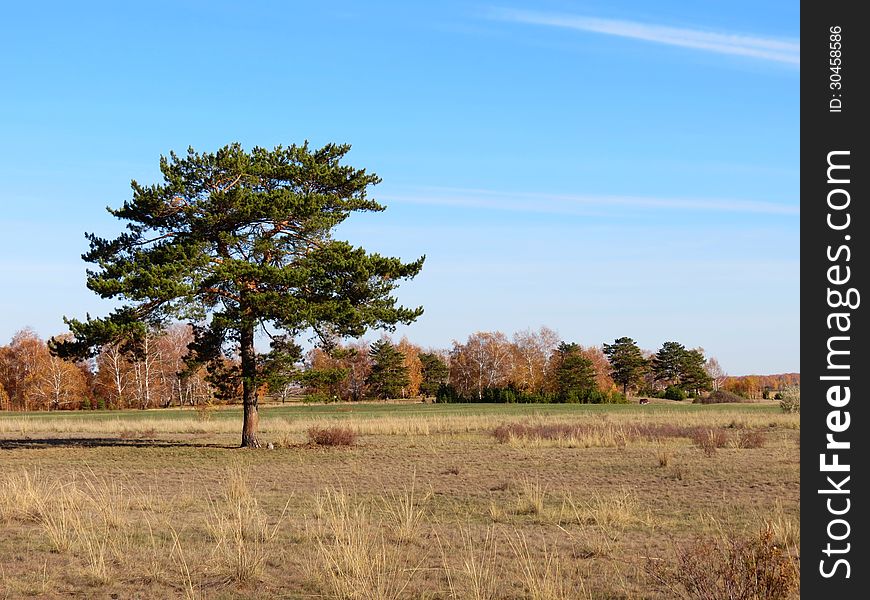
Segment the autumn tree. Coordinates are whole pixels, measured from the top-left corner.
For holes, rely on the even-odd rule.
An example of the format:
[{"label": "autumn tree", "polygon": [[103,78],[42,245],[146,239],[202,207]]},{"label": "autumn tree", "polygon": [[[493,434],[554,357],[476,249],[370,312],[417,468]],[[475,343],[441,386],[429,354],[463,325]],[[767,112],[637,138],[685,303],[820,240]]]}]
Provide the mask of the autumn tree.
[{"label": "autumn tree", "polygon": [[437,353],[431,352],[419,353],[419,358],[421,365],[421,379],[420,390],[423,395],[428,396],[435,396],[442,385],[446,384],[449,380],[449,368],[446,362]]},{"label": "autumn tree", "polygon": [[87,382],[83,370],[74,363],[52,356],[45,342],[30,329],[23,329],[14,336],[9,346],[0,349],[0,385],[7,391],[8,396],[7,405],[12,409],[25,410],[52,410],[77,408],[88,393]]},{"label": "autumn tree", "polygon": [[717,391],[721,389],[727,377],[727,374],[715,357],[712,357],[707,360],[705,367],[707,374],[710,378],[711,385],[713,390]]},{"label": "autumn tree", "polygon": [[370,391],[367,381],[372,366],[369,354],[369,344],[360,340],[345,345],[333,344],[328,351],[322,348],[316,347],[309,352],[304,371],[301,375],[301,381],[309,390],[318,394],[347,401],[357,401],[365,399]]},{"label": "autumn tree", "polygon": [[384,399],[399,397],[402,390],[407,388],[410,382],[408,368],[405,363],[405,355],[387,339],[381,339],[370,346],[369,355],[372,361],[372,367],[368,379],[368,383],[374,395],[379,398]]},{"label": "autumn tree", "polygon": [[154,407],[154,399],[158,397],[156,388],[157,366],[160,360],[159,351],[155,343],[158,334],[155,326],[146,326],[137,331],[138,335],[133,335],[129,342],[130,347],[129,351],[132,356],[132,371],[136,406],[141,409],[146,409]]},{"label": "autumn tree", "polygon": [[402,398],[413,398],[420,396],[420,388],[422,381],[422,363],[420,359],[421,349],[409,341],[407,337],[403,337],[395,347],[403,354],[404,363],[408,374],[408,385],[402,388],[401,393]]},{"label": "autumn tree", "polygon": [[349,399],[342,392],[342,384],[348,377],[348,369],[341,365],[342,359],[347,355],[339,348],[334,348],[332,354],[320,348],[314,348],[309,354],[307,367],[300,375],[299,381],[305,388],[306,393],[310,396],[313,394],[328,399]]},{"label": "autumn tree", "polygon": [[623,395],[627,395],[628,386],[634,386],[642,382],[643,376],[649,365],[642,352],[633,339],[628,337],[622,337],[615,340],[613,344],[603,344],[603,351],[609,362],[613,381],[622,386]]},{"label": "autumn tree", "polygon": [[538,394],[544,390],[545,385],[547,364],[550,356],[560,342],[558,334],[549,328],[543,326],[537,331],[528,329],[515,333],[513,337],[513,347],[516,357],[513,363],[513,368],[512,380],[520,390],[527,393]]},{"label": "autumn tree", "polygon": [[581,346],[581,351],[584,356],[589,359],[595,372],[595,382],[597,390],[606,391],[616,391],[617,387],[610,373],[610,364],[606,356],[600,347],[594,346]]},{"label": "autumn tree", "polygon": [[512,369],[513,347],[502,332],[477,332],[469,336],[465,344],[454,343],[450,358],[450,381],[462,396],[476,396],[479,401],[483,399],[484,389],[506,386],[509,382]]},{"label": "autumn tree", "polygon": [[47,351],[44,343],[32,329],[26,328],[17,332],[13,337],[9,345],[0,348],[0,383],[6,391],[9,398],[8,404],[14,410],[30,410],[38,407],[34,406],[30,391],[31,386],[37,376],[40,366],[44,361]]},{"label": "autumn tree", "polygon": [[75,364],[51,355],[46,348],[45,352],[29,384],[28,393],[32,402],[39,408],[47,410],[54,410],[78,408],[88,393],[87,384],[82,372]]},{"label": "autumn tree", "polygon": [[204,370],[200,368],[189,369],[186,360],[189,351],[188,346],[194,339],[192,328],[188,324],[174,323],[160,332],[155,341],[155,352],[158,358],[155,375],[161,406],[182,405],[194,405],[208,397],[212,393],[204,379]]},{"label": "autumn tree", "polygon": [[411,323],[422,313],[422,308],[402,308],[391,295],[400,280],[414,277],[422,269],[423,258],[409,263],[375,254],[333,238],[334,229],[354,212],[382,211],[384,207],[367,196],[368,188],[381,180],[375,175],[340,163],[351,147],[332,143],[314,151],[307,145],[245,151],[236,143],[212,153],[199,153],[190,148],[185,156],[160,157],[161,183],[149,185],[132,184],[132,199],[109,212],[126,223],[126,230],[114,240],[87,234],[91,249],[82,257],[96,267],[88,272],[87,286],[102,297],[127,302],[104,319],[67,320],[75,340],[54,344],[54,350],[64,356],[90,354],[133,327],[179,319],[195,324],[192,361],[222,364],[228,353],[238,353],[244,411],[241,446],[259,447],[257,390],[264,381],[255,341],[258,330],[295,337],[308,331],[323,344],[344,336],[359,337],[369,328],[393,329],[397,323]]}]

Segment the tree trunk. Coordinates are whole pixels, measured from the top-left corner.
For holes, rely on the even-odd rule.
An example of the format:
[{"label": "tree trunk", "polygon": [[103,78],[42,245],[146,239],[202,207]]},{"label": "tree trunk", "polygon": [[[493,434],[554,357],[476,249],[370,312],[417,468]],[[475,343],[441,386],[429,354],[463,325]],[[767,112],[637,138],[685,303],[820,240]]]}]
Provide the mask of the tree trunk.
[{"label": "tree trunk", "polygon": [[259,417],[256,390],[256,365],[254,343],[254,328],[253,323],[246,323],[242,326],[241,335],[241,362],[243,385],[243,427],[241,447],[259,448],[260,444],[257,434]]}]

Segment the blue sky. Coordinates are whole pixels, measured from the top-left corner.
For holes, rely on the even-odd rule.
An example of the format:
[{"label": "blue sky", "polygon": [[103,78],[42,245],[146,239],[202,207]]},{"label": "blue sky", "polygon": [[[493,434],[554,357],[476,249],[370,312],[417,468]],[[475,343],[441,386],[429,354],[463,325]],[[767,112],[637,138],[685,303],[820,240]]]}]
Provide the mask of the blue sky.
[{"label": "blue sky", "polygon": [[427,254],[424,271],[397,294],[404,305],[424,305],[425,315],[403,332],[420,345],[444,347],[476,330],[514,331],[547,324],[567,340],[596,345],[627,334],[652,351],[669,339],[704,348],[731,374],[799,371],[799,6],[797,2],[705,2],[351,2],[307,3],[276,2],[20,3],[7,7],[0,28],[0,282],[0,344],[25,325],[48,337],[63,330],[62,316],[103,315],[111,308],[84,286],[85,230],[115,236],[121,225],[103,210],[129,199],[129,181],[155,182],[159,155],[188,147],[209,151],[232,141],[267,147],[309,140],[316,146],[331,141],[352,143],[349,163],[375,172],[385,180],[372,193],[389,207],[385,213],[352,216],[339,233],[357,245],[410,259]]}]

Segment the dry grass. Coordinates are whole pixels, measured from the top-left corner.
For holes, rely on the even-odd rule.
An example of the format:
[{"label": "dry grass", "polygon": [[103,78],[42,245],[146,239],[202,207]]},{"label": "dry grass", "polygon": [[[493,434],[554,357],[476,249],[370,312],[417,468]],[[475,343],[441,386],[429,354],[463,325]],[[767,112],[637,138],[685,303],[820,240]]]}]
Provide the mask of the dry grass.
[{"label": "dry grass", "polygon": [[393,543],[389,542],[380,522],[373,515],[369,506],[353,499],[342,491],[327,490],[321,503],[322,519],[312,533],[316,550],[307,566],[311,578],[319,582],[327,597],[342,600],[398,600],[406,597],[405,592],[417,573],[417,564],[413,563],[399,542]]},{"label": "dry grass", "polygon": [[782,501],[777,499],[772,508],[768,511],[761,514],[759,520],[762,524],[762,528],[769,527],[773,535],[774,541],[780,546],[788,549],[795,555],[799,554],[800,542],[800,517],[799,512],[796,514],[789,514],[784,508]]},{"label": "dry grass", "polygon": [[[800,415],[752,410],[750,405],[726,408],[698,406],[696,410],[659,410],[654,412],[633,410],[621,410],[605,413],[601,410],[582,412],[577,416],[565,413],[565,407],[551,414],[537,412],[533,405],[526,413],[506,414],[496,405],[481,414],[439,414],[434,406],[430,414],[396,414],[388,412],[367,413],[360,411],[338,412],[338,406],[330,418],[297,416],[289,417],[278,411],[273,414],[267,408],[261,411],[260,429],[265,436],[304,435],[309,428],[344,424],[359,435],[421,436],[492,431],[500,425],[515,423],[527,425],[562,425],[619,426],[633,424],[666,428],[724,428],[737,421],[747,428],[759,428],[774,424],[779,428],[799,429]],[[0,416],[0,433],[22,438],[41,434],[121,436],[123,432],[136,432],[137,437],[179,434],[238,435],[240,418],[225,418],[223,409],[213,408],[208,419],[201,419],[194,410],[180,411],[172,418],[160,417],[160,411],[129,411],[113,413],[99,419],[84,418],[75,414],[69,416],[53,413],[18,415],[13,413]],[[601,423],[601,414],[607,414],[608,424]],[[527,413],[535,415],[531,420]]]},{"label": "dry grass", "polygon": [[726,447],[729,442],[729,438],[726,432],[718,429],[709,429],[699,428],[692,433],[692,439],[696,446],[700,448],[708,457],[712,456],[716,454],[717,449]]},{"label": "dry grass", "polygon": [[764,447],[766,440],[766,436],[763,431],[753,430],[744,430],[739,433],[737,440],[737,447],[744,449],[756,449]]},{"label": "dry grass", "polygon": [[[137,413],[99,421],[89,415],[0,416],[4,468],[0,473],[0,587],[8,597],[135,597],[147,600],[170,598],[471,598],[507,600],[535,598],[673,598],[673,592],[656,586],[643,572],[646,555],[676,565],[672,548],[687,548],[697,539],[740,538],[767,521],[778,546],[794,549],[799,541],[799,449],[794,443],[800,415],[787,415],[755,404],[733,408],[696,406],[688,410],[640,413],[627,406],[600,411],[551,412],[531,406],[511,409],[450,407],[427,414],[369,414],[362,408],[328,417],[315,413],[292,419],[263,412],[263,442],[285,438],[293,442],[271,451],[235,451],[238,423],[216,408],[208,421],[184,417],[178,422]],[[526,426],[581,427],[592,434],[581,444],[534,440],[497,443],[490,432],[510,423]],[[315,449],[304,443],[309,427],[348,427],[365,442],[353,450]],[[727,432],[733,448],[708,461],[687,434],[697,429]],[[155,428],[154,439],[110,440],[122,431],[146,431]],[[762,446],[737,452],[742,435],[762,434]],[[18,421],[32,440],[9,430]],[[707,515],[715,513],[721,522],[712,528]]]},{"label": "dry grass", "polygon": [[588,596],[585,591],[582,580],[574,580],[565,573],[561,558],[555,549],[546,547],[542,550],[531,550],[525,534],[518,532],[513,536],[508,538],[510,546],[516,558],[527,598],[531,600],[577,600]]},{"label": "dry grass", "polygon": [[274,524],[270,525],[268,516],[261,508],[257,499],[252,493],[247,472],[237,465],[228,470],[225,496],[222,501],[211,503],[207,527],[214,543],[213,553],[217,558],[227,581],[245,582],[256,581],[262,576],[264,565],[268,557],[274,550],[273,545],[285,516],[289,500]]},{"label": "dry grass", "polygon": [[50,498],[54,497],[57,486],[56,482],[52,482],[39,471],[22,470],[17,472],[5,472],[0,480],[0,519],[5,522],[13,520],[40,521],[46,516],[46,512],[49,508],[48,502]]},{"label": "dry grass", "polygon": [[[659,443],[683,438],[693,440],[697,445],[711,455],[719,448],[727,446],[730,438],[724,429],[690,425],[627,422],[619,424],[605,423],[531,423],[516,422],[499,425],[490,432],[498,442],[526,448],[545,447],[580,448],[613,447],[621,448],[631,443]],[[763,446],[765,437],[763,432],[752,428],[752,424],[732,422],[728,424],[728,428],[739,428],[740,432],[736,443],[739,448],[757,448]]]},{"label": "dry grass", "polygon": [[720,600],[724,598],[736,600],[786,600],[799,587],[799,569],[797,561],[776,544],[772,529],[767,525],[754,537],[746,539],[731,535],[702,539],[675,548],[676,559],[673,565],[664,561],[647,563],[647,571],[655,584],[676,598],[685,598],[691,600]]},{"label": "dry grass", "polygon": [[670,463],[673,456],[673,451],[669,448],[661,445],[656,449],[656,454],[657,462],[659,467],[663,468],[667,467]]},{"label": "dry grass", "polygon": [[575,499],[572,494],[565,495],[565,502],[570,509],[570,513],[576,523],[594,525],[609,530],[623,530],[631,525],[649,523],[651,519],[648,512],[641,505],[635,493],[628,488],[608,494],[601,494],[593,493],[582,499]]},{"label": "dry grass", "polygon": [[415,472],[409,485],[398,492],[393,492],[385,490],[382,504],[384,512],[397,540],[401,542],[410,542],[418,539],[426,511],[426,504],[431,497],[431,491],[421,497],[416,488],[417,477]]},{"label": "dry grass", "polygon": [[515,513],[519,515],[540,515],[544,513],[545,505],[545,500],[547,493],[545,489],[539,480],[531,480],[525,477],[520,483],[520,492],[517,498]]},{"label": "dry grass", "polygon": [[442,559],[451,597],[455,600],[494,600],[497,596],[501,582],[501,572],[497,558],[496,530],[490,525],[481,536],[475,537],[470,528],[464,527],[459,529],[459,547],[449,549],[452,560],[448,558],[448,551],[441,545]]}]

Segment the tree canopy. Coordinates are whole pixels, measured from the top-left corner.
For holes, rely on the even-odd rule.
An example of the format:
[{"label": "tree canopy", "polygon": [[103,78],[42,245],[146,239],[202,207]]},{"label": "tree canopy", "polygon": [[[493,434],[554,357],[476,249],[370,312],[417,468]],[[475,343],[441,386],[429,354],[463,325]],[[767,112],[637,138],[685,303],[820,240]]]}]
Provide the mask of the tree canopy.
[{"label": "tree canopy", "polygon": [[409,385],[409,371],[405,363],[405,355],[388,340],[383,339],[371,344],[369,355],[372,360],[372,369],[366,381],[371,387],[376,397],[384,399],[399,397],[402,389]]},{"label": "tree canopy", "polygon": [[678,342],[671,341],[664,343],[662,347],[654,356],[652,362],[652,369],[656,380],[664,382],[667,386],[674,386],[692,394],[696,394],[703,390],[708,390],[712,385],[712,379],[705,369],[706,363],[703,350],[699,349],[688,350]]},{"label": "tree canopy", "polygon": [[449,380],[449,368],[446,362],[437,354],[429,352],[419,354],[419,359],[421,363],[422,379],[420,390],[425,396],[435,396],[442,385],[446,384]]},{"label": "tree canopy", "polygon": [[641,350],[633,339],[628,337],[622,337],[615,340],[613,344],[603,344],[603,351],[611,364],[611,376],[614,382],[622,385],[625,396],[629,386],[640,382],[649,365]]},{"label": "tree canopy", "polygon": [[577,395],[587,391],[596,389],[595,370],[592,361],[584,355],[582,347],[575,343],[567,343],[563,342],[557,347],[555,355],[556,360],[555,371],[555,384],[558,394],[564,398],[568,398],[573,394]]},{"label": "tree canopy", "polygon": [[[226,352],[239,352],[244,407],[242,446],[258,446],[256,389],[266,374],[253,342],[257,331],[294,338],[307,331],[328,347],[337,337],[363,335],[368,328],[394,329],[396,324],[414,322],[423,308],[402,308],[391,294],[401,280],[413,278],[422,268],[424,257],[404,264],[399,258],[382,256],[333,238],[334,229],[352,213],[384,211],[384,207],[367,196],[367,189],[381,181],[376,175],[340,163],[351,146],[332,144],[313,150],[307,144],[246,151],[236,142],[211,153],[198,153],[191,147],[183,157],[173,153],[159,160],[164,182],[145,186],[132,181],[132,198],[109,212],[126,223],[126,230],[113,240],[86,233],[91,248],[82,258],[96,267],[87,273],[87,286],[102,297],[121,300],[123,305],[103,319],[67,320],[73,339],[53,341],[53,351],[63,356],[94,355],[102,344],[171,320],[187,320],[195,325],[190,362],[219,364]],[[274,353],[271,364],[285,364]],[[296,347],[285,340],[284,347],[296,352]]]},{"label": "tree canopy", "polygon": [[652,370],[655,380],[664,382],[664,385],[678,384],[680,379],[680,375],[686,349],[684,345],[675,341],[669,341],[664,343],[652,358]]}]

